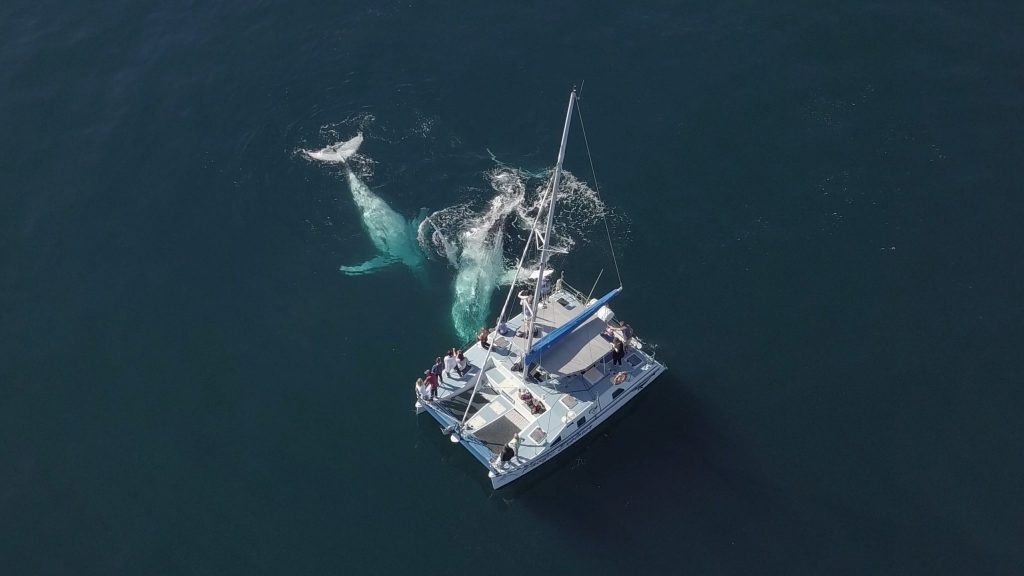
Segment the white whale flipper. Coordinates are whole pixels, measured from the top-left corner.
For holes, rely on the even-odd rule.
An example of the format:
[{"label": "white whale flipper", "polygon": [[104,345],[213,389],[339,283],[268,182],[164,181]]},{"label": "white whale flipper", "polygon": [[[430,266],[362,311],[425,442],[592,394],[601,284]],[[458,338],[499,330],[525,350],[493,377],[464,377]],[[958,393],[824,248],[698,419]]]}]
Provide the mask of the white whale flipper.
[{"label": "white whale flipper", "polygon": [[372,273],[380,269],[391,265],[399,261],[388,255],[379,255],[361,264],[353,266],[341,266],[339,270],[348,275],[360,275]]}]

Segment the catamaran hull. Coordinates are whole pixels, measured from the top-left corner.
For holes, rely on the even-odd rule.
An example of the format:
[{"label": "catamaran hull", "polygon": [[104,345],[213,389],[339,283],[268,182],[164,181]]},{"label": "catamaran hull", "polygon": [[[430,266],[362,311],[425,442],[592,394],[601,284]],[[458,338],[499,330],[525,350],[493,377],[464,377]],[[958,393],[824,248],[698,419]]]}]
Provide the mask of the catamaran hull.
[{"label": "catamaran hull", "polygon": [[588,421],[571,435],[562,439],[559,444],[546,450],[539,456],[524,464],[519,465],[515,469],[500,473],[496,473],[490,478],[493,489],[498,489],[524,477],[544,464],[554,459],[571,446],[588,435],[591,431],[636,397],[639,392],[666,370],[665,366],[658,364],[641,377],[637,381],[629,391],[604,409],[600,409],[593,413],[593,419]]},{"label": "catamaran hull", "polygon": [[[593,412],[587,414],[591,419],[557,444],[547,449],[540,455],[509,470],[495,471],[490,462],[471,450],[475,458],[491,470],[488,474],[493,488],[498,489],[524,477],[544,464],[552,460],[583,438],[593,429],[600,425],[637,396],[637,394],[667,369],[664,365],[655,363],[650,370],[638,378],[628,391],[603,409],[592,408]],[[427,411],[445,430],[458,422],[428,404],[416,402],[416,414]]]}]

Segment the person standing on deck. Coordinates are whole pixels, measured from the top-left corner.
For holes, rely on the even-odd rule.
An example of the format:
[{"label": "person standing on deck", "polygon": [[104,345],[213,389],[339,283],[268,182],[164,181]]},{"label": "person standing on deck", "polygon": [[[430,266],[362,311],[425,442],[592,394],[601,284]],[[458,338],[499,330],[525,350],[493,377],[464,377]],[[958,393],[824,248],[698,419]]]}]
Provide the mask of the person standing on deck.
[{"label": "person standing on deck", "polygon": [[437,357],[434,364],[430,370],[431,373],[435,375],[440,382],[444,382],[442,374],[444,370],[444,366],[441,357]]},{"label": "person standing on deck", "polygon": [[457,364],[457,360],[455,356],[455,349],[449,349],[443,361],[444,363],[444,372],[447,377],[452,378],[451,371],[456,368]]},{"label": "person standing on deck", "polygon": [[623,344],[621,340],[615,339],[612,349],[612,355],[613,365],[621,365],[624,355],[624,351]]},{"label": "person standing on deck", "polygon": [[486,350],[490,348],[488,340],[490,333],[489,329],[486,326],[481,328],[480,332],[478,334],[478,340],[482,348]]},{"label": "person standing on deck", "polygon": [[469,363],[464,354],[459,350],[457,354],[457,359],[456,372],[459,374],[460,378],[465,376],[465,375],[469,370]]},{"label": "person standing on deck", "polygon": [[538,289],[540,296],[542,302],[546,302],[551,290],[550,281],[546,275],[539,280]]},{"label": "person standing on deck", "polygon": [[623,343],[624,347],[628,347],[633,336],[633,328],[627,323],[623,322],[620,326],[611,328],[617,338]]},{"label": "person standing on deck", "polygon": [[424,384],[428,388],[430,401],[436,400],[438,388],[438,379],[437,375],[429,371],[425,372]]},{"label": "person standing on deck", "polygon": [[518,295],[523,311],[525,320],[528,321],[533,318],[534,314],[530,300],[532,296],[527,290],[521,290]]}]

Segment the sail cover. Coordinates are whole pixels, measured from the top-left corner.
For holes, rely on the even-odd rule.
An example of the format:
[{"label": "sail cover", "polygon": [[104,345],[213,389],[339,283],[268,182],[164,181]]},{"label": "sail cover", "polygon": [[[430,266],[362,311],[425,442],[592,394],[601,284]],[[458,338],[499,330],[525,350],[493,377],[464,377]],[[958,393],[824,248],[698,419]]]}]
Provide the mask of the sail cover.
[{"label": "sail cover", "polygon": [[578,315],[550,333],[536,343],[524,359],[524,365],[529,366],[539,361],[545,352],[551,349],[562,339],[584,323],[602,307],[616,297],[622,292],[622,287],[613,290],[586,308]]}]

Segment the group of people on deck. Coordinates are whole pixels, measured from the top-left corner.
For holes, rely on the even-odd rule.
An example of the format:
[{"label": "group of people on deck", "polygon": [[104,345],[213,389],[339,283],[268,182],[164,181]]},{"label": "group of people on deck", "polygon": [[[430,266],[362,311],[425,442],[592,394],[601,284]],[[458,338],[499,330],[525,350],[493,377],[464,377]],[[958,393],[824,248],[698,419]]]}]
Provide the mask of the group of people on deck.
[{"label": "group of people on deck", "polygon": [[461,350],[453,348],[447,351],[444,357],[437,357],[432,367],[424,372],[424,377],[416,379],[415,390],[417,398],[431,402],[437,398],[440,383],[444,383],[444,376],[453,379],[452,372],[456,373],[460,379],[470,370],[470,363]]},{"label": "group of people on deck", "polygon": [[[426,401],[437,400],[439,385],[444,382],[444,376],[453,379],[452,372],[456,373],[461,380],[469,370],[471,366],[462,351],[454,348],[447,351],[445,356],[436,358],[435,362],[429,370],[424,371],[424,377],[416,379],[415,388],[417,398]],[[623,322],[615,326],[610,324],[603,334],[612,341],[612,365],[620,367],[633,337],[633,328],[627,323]],[[517,337],[526,337],[536,313],[532,305],[533,294],[527,290],[521,290],[518,295],[524,318],[524,326],[514,332]],[[492,332],[489,327],[483,326],[477,334],[477,341],[484,350],[490,349]],[[536,287],[540,293],[541,303],[551,294],[551,288],[545,274]],[[499,315],[494,329],[502,336],[513,332],[506,324],[503,317]]]}]

